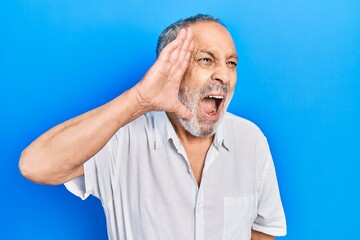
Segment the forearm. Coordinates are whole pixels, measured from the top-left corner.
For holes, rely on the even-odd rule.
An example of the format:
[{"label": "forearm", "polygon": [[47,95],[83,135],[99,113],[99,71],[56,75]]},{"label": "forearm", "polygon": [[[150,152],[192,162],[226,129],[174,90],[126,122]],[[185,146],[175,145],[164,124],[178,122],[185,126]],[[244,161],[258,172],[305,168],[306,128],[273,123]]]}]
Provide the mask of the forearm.
[{"label": "forearm", "polygon": [[21,156],[19,166],[22,173],[25,177],[32,181],[45,184],[60,184],[72,179],[82,174],[82,164],[98,152],[120,128],[147,111],[144,107],[140,105],[136,95],[136,91],[131,89],[108,103],[100,107],[65,122],[51,129],[42,135],[27,147],[23,152]]},{"label": "forearm", "polygon": [[251,232],[251,240],[273,240],[276,238],[273,236],[271,236],[257,231],[253,230]]},{"label": "forearm", "polygon": [[37,139],[24,150],[20,159],[19,166],[22,174],[32,181],[47,184],[61,184],[83,174],[83,163],[97,153],[110,139],[120,128],[146,112],[154,110],[173,112],[187,119],[191,118],[191,112],[179,101],[178,94],[180,83],[185,70],[187,67],[193,49],[191,28],[188,30],[182,29],[175,40],[168,44],[162,51],[154,65],[150,68],[140,82],[131,89],[110,102],[100,107],[61,124],[57,126],[45,133]]}]

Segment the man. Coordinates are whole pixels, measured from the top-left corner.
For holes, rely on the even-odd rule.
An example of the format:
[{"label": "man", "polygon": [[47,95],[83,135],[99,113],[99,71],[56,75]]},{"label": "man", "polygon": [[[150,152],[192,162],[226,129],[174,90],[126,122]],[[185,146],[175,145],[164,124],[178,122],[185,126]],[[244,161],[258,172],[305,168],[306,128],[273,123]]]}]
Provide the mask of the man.
[{"label": "man", "polygon": [[91,194],[101,199],[106,215],[109,239],[116,239],[261,239],[265,240],[286,234],[285,218],[278,190],[274,167],[266,139],[255,125],[239,117],[226,113],[236,83],[236,67],[238,59],[233,41],[227,29],[216,19],[207,15],[197,15],[178,21],[163,31],[159,39],[157,50],[158,58],[138,84],[105,105],[58,125],[41,136],[23,151],[19,166],[23,175],[34,182],[46,184],[65,184],[70,191],[84,199]]}]

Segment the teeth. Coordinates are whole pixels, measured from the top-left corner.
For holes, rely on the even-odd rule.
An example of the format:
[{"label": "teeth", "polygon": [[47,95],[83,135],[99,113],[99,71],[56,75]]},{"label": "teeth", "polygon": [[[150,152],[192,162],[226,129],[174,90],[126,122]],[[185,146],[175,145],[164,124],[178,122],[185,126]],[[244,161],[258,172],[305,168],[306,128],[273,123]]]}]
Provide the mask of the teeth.
[{"label": "teeth", "polygon": [[222,99],[225,97],[221,96],[215,96],[211,95],[207,97],[209,98]]}]

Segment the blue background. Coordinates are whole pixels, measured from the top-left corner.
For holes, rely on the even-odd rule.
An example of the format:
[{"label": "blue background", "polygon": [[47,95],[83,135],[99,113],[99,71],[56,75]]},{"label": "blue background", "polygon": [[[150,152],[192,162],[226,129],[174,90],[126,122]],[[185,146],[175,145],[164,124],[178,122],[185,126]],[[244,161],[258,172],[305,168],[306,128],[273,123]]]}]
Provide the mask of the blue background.
[{"label": "blue background", "polygon": [[288,224],[288,235],[282,239],[290,240],[317,239],[355,239],[360,235],[359,220],[359,201],[357,193],[359,189],[360,108],[360,2],[356,0],[312,0],[172,1],[121,1],[107,0],[71,1],[19,0],[0,2],[0,91],[1,117],[0,232],[0,239],[107,239],[105,219],[100,202],[94,198],[83,201],[67,192],[63,186],[50,187],[34,184],[22,178],[17,167],[19,155],[24,148],[39,135],[54,125],[107,102],[136,83],[155,59],[155,47],[158,35],[169,24],[178,19],[199,13],[208,13],[220,17],[227,25],[236,43],[239,57],[238,76],[236,92],[229,110],[258,124],[268,138],[272,150]]}]

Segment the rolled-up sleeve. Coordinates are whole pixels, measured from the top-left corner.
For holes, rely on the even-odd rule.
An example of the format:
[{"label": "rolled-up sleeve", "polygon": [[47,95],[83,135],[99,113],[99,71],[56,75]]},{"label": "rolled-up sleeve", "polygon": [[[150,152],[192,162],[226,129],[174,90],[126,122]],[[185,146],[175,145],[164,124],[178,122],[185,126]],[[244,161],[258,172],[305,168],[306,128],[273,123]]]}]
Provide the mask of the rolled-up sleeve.
[{"label": "rolled-up sleeve", "polygon": [[65,186],[70,192],[84,200],[90,195],[92,195],[98,198],[103,202],[106,202],[112,199],[112,195],[114,188],[116,188],[119,183],[117,173],[118,173],[117,168],[116,158],[118,150],[117,145],[117,140],[118,136],[114,135],[106,145],[94,156],[84,163],[84,175],[74,179],[64,184]]},{"label": "rolled-up sleeve", "polygon": [[276,174],[274,164],[270,152],[269,153],[265,165],[262,176],[262,180],[260,189],[257,210],[258,208],[257,216],[253,224],[252,228],[257,231],[265,233],[269,235],[276,236],[283,236],[287,233],[285,216],[280,196]]}]

